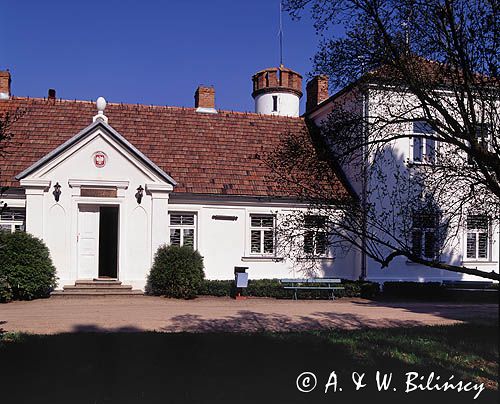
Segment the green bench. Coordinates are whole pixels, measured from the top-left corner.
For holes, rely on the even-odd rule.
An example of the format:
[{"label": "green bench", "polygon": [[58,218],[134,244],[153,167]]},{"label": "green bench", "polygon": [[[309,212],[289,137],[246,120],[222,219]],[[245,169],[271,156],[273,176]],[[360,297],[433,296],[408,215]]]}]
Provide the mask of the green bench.
[{"label": "green bench", "polygon": [[335,299],[334,292],[337,290],[342,290],[345,288],[340,285],[342,280],[334,278],[306,278],[302,279],[281,279],[280,282],[283,285],[284,289],[294,290],[293,300],[298,300],[297,293],[298,290],[327,290],[331,292],[330,296],[333,300]]}]

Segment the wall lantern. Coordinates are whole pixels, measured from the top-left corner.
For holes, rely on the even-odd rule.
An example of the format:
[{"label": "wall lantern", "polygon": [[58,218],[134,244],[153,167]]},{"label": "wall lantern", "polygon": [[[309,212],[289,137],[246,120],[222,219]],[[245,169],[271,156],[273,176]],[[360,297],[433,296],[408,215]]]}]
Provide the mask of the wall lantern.
[{"label": "wall lantern", "polygon": [[141,184],[137,189],[135,196],[136,199],[138,204],[141,204],[141,200],[142,202],[144,188],[143,188]]},{"label": "wall lantern", "polygon": [[55,185],[54,184],[54,189],[53,194],[56,202],[59,202],[60,197],[61,193],[61,187],[59,183],[57,181]]}]

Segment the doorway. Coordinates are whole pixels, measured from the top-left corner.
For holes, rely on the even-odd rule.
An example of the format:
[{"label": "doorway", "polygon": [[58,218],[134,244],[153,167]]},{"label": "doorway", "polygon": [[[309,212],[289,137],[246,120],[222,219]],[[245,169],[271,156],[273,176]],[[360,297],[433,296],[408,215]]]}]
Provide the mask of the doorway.
[{"label": "doorway", "polygon": [[99,255],[98,274],[99,278],[112,278],[116,279],[118,276],[118,230],[119,208],[115,206],[101,206],[99,210]]}]

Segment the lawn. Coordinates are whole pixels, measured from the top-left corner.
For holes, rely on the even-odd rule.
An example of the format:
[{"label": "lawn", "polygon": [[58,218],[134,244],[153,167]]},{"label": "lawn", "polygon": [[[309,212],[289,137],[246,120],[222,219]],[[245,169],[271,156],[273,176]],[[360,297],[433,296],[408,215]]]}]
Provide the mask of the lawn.
[{"label": "lawn", "polygon": [[[243,403],[326,403],[363,402],[440,403],[444,400],[455,403],[495,403],[498,390],[498,326],[461,324],[463,325],[345,331],[339,330],[314,332],[241,334],[235,333],[181,334],[147,333],[83,333],[46,336],[19,334],[3,334],[0,343],[0,382],[2,402],[51,403]],[[432,371],[441,383],[453,376],[452,382],[484,383],[485,390],[474,400],[477,391],[412,391],[405,394],[406,372],[416,372],[426,380]],[[299,392],[296,385],[297,377],[304,371],[314,372],[317,380],[317,387],[310,393]],[[377,391],[375,379],[377,371],[394,374],[388,391]],[[367,386],[356,392],[351,378],[353,372],[366,375],[361,381]],[[332,371],[336,372],[337,379],[336,392],[333,384],[325,395],[325,386]],[[304,389],[312,387],[305,379],[300,386]]]}]

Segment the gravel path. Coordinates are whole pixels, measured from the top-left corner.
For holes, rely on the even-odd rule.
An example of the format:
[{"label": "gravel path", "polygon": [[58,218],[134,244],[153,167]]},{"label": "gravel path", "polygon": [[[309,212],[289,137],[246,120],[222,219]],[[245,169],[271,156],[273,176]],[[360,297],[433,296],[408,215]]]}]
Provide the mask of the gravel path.
[{"label": "gravel path", "polygon": [[19,331],[44,334],[89,331],[108,332],[117,331],[128,332],[150,330],[166,332],[257,331],[294,331],[330,328],[353,329],[367,327],[415,326],[420,325],[450,324],[466,321],[477,321],[498,322],[498,304],[488,304],[374,302],[361,299],[341,299],[334,301],[298,301],[255,298],[239,301],[227,298],[203,297],[188,301],[169,299],[158,297],[137,296],[133,297],[53,298],[24,302],[15,302],[0,305],[0,331]]}]

